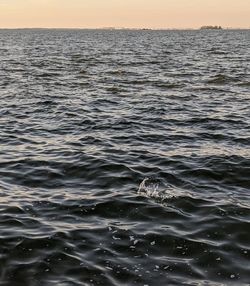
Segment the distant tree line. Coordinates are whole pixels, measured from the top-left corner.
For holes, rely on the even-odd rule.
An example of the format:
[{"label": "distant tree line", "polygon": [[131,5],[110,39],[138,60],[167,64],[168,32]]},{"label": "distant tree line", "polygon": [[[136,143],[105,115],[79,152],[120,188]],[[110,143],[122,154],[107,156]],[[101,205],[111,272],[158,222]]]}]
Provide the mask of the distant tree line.
[{"label": "distant tree line", "polygon": [[222,29],[222,27],[220,26],[203,26],[202,25],[201,30],[214,29],[212,30],[217,29]]}]

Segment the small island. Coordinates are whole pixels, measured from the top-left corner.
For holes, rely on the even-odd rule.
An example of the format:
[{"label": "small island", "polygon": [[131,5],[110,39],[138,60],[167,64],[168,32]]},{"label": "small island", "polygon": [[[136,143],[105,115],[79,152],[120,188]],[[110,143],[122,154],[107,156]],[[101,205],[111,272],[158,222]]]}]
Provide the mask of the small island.
[{"label": "small island", "polygon": [[222,27],[220,26],[203,26],[199,29],[204,30],[222,30]]}]

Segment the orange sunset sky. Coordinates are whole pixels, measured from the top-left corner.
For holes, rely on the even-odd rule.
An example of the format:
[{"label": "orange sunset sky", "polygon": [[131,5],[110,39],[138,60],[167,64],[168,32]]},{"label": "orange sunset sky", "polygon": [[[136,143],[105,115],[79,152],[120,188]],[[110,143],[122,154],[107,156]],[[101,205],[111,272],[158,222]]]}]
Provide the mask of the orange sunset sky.
[{"label": "orange sunset sky", "polygon": [[87,28],[110,27],[147,28],[197,28],[203,25],[220,25],[224,27],[229,27],[250,28],[250,0],[0,0],[0,28],[44,27],[67,28]]}]

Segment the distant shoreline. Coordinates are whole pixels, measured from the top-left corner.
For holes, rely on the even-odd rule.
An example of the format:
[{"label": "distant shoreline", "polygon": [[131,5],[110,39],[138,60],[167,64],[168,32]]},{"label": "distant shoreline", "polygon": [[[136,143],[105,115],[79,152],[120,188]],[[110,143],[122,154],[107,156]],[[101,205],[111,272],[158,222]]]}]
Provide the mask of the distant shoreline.
[{"label": "distant shoreline", "polygon": [[0,28],[0,30],[95,30],[116,31],[186,31],[196,31],[213,30],[217,31],[232,30],[250,30],[250,26],[249,28],[226,27],[214,28],[207,26],[201,26],[203,27],[195,28],[129,28],[123,27],[125,28],[107,27],[92,28],[64,27],[59,28],[57,27],[15,27],[11,28],[5,27]]}]

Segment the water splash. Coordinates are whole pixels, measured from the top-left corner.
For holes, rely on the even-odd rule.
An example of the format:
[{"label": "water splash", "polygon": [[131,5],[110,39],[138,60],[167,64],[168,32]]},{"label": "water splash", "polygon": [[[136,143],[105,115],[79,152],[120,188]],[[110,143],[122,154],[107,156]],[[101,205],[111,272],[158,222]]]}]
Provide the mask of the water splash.
[{"label": "water splash", "polygon": [[168,184],[167,186],[161,181],[159,179],[151,178],[145,178],[141,183],[139,186],[138,193],[139,195],[147,197],[152,198],[163,200],[183,195],[181,192],[172,186]]}]

